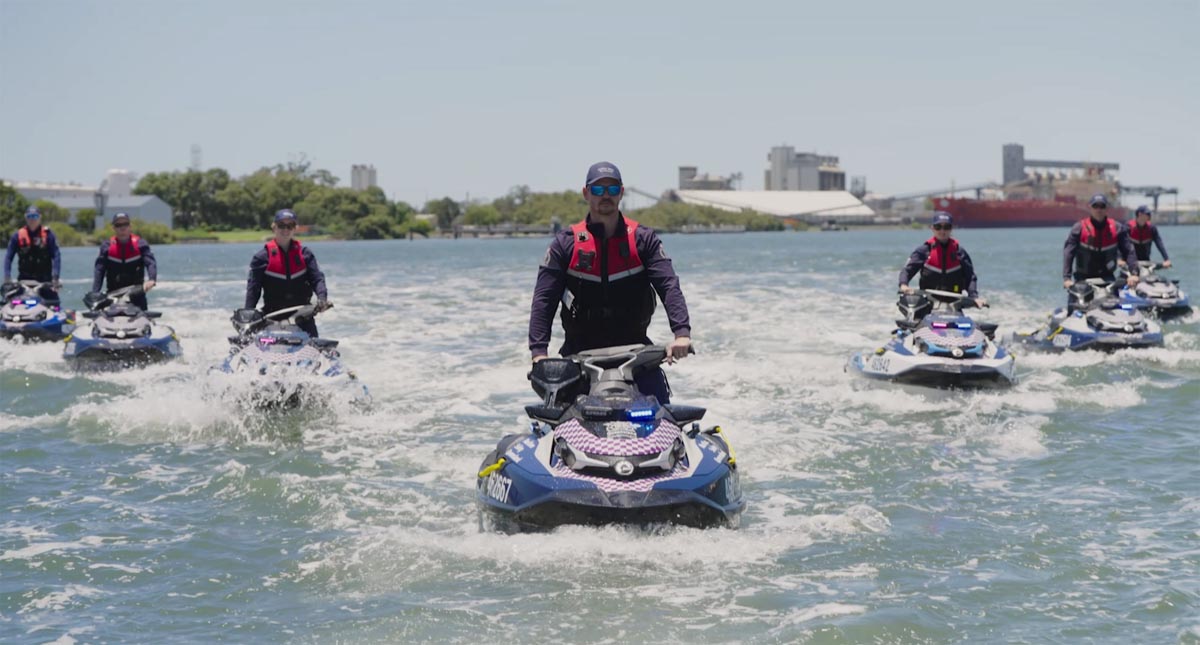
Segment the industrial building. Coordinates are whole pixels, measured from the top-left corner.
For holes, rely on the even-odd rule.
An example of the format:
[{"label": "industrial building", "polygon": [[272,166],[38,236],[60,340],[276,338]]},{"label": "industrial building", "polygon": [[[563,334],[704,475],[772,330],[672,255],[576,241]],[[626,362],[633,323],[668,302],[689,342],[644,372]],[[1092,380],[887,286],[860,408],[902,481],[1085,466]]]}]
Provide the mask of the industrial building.
[{"label": "industrial building", "polygon": [[376,170],[373,165],[368,165],[356,164],[352,165],[351,176],[351,189],[361,191],[371,187],[377,186],[377,181]]},{"label": "industrial building", "polygon": [[712,207],[733,212],[749,210],[782,218],[816,224],[834,221],[840,224],[869,224],[875,222],[876,213],[851,193],[844,191],[750,191],[715,190],[675,190],[668,192],[667,199],[693,205]]},{"label": "industrial building", "polygon": [[97,212],[96,228],[100,230],[117,212],[126,212],[132,219],[161,224],[173,229],[173,212],[169,204],[155,195],[133,195],[132,190],[137,176],[126,169],[111,169],[99,186],[88,186],[72,183],[16,182],[11,185],[30,202],[41,200],[51,201],[70,213],[70,222],[74,224],[78,211],[91,208]]},{"label": "industrial building", "polygon": [[742,177],[741,173],[735,173],[729,176],[722,176],[707,174],[698,174],[697,166],[679,166],[679,190],[736,190],[735,184],[740,181]]},{"label": "industrial building", "polygon": [[767,158],[769,166],[764,175],[764,188],[769,191],[846,191],[845,172],[840,168],[838,157],[805,152],[797,153],[792,146],[777,146],[772,148]]}]

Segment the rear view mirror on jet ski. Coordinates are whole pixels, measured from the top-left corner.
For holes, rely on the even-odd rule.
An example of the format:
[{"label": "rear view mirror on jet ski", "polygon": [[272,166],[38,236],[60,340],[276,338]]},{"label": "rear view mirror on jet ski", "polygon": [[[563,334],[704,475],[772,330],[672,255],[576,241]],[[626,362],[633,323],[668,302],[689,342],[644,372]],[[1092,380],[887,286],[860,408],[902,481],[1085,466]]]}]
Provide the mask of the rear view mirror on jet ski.
[{"label": "rear view mirror on jet ski", "polygon": [[737,527],[745,505],[735,456],[724,432],[717,426],[702,431],[698,423],[706,410],[693,406],[661,404],[655,396],[640,394],[635,381],[641,372],[658,368],[668,355],[664,346],[627,345],[586,351],[566,358],[541,360],[534,365],[528,377],[541,403],[525,407],[532,424],[526,433],[507,435],[482,462],[475,487],[481,529],[508,532],[547,530],[566,524],[600,525],[607,524],[674,524],[698,527]]}]

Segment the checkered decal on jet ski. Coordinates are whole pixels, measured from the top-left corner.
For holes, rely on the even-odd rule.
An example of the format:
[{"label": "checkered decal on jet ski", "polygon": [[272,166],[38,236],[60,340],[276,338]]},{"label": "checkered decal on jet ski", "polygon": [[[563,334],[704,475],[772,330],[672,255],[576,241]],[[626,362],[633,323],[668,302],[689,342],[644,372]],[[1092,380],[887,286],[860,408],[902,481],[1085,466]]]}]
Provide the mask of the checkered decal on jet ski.
[{"label": "checkered decal on jet ski", "polygon": [[686,468],[679,461],[673,470],[667,473],[630,480],[622,480],[613,478],[593,476],[579,473],[560,463],[550,469],[555,477],[588,481],[601,490],[607,492],[620,492],[624,491],[643,492],[649,492],[657,482],[682,476],[686,473]]},{"label": "checkered decal on jet ski", "polygon": [[577,419],[572,419],[554,428],[553,432],[556,438],[563,438],[569,446],[590,455],[626,456],[635,455],[650,455],[657,454],[671,447],[680,436],[682,431],[670,422],[660,420],[654,431],[646,437],[633,439],[623,438],[619,439],[598,437],[590,432]]},{"label": "checkered decal on jet ski", "polygon": [[986,339],[985,333],[977,329],[972,329],[970,334],[963,336],[956,333],[943,335],[928,327],[922,327],[913,333],[914,337],[929,344],[945,347],[974,347],[983,343]]},{"label": "checkered decal on jet ski", "polygon": [[[629,439],[600,438],[588,431],[578,420],[572,419],[556,427],[553,432],[555,437],[562,438],[574,449],[593,455],[629,456],[658,454],[672,447],[682,433],[681,429],[669,422],[660,420],[654,431],[648,437]],[[649,492],[657,482],[682,476],[687,470],[680,460],[672,471],[656,475],[627,480],[589,475],[576,472],[560,462],[551,468],[554,475],[558,477],[588,481],[607,493],[624,491]]]}]

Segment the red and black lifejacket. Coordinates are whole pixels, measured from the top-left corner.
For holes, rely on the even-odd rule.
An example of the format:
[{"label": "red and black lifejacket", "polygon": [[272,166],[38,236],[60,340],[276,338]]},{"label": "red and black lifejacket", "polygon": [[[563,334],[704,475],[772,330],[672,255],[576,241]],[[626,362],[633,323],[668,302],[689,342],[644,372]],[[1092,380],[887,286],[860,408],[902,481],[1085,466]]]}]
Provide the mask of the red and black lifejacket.
[{"label": "red and black lifejacket", "polygon": [[1116,269],[1118,256],[1118,244],[1119,224],[1111,218],[1106,218],[1103,225],[1098,228],[1093,218],[1089,216],[1082,220],[1079,244],[1076,254],[1076,280],[1097,277],[1108,277]]},{"label": "red and black lifejacket", "polygon": [[106,254],[106,284],[109,291],[135,285],[141,285],[144,281],[145,265],[141,249],[141,238],[133,233],[127,242],[121,243],[115,235],[110,238]]},{"label": "red and black lifejacket", "polygon": [[309,304],[313,293],[310,283],[302,246],[299,241],[293,240],[287,250],[283,251],[273,238],[265,244],[268,260],[262,281],[264,305],[264,311],[270,312],[285,308]]},{"label": "red and black lifejacket", "polygon": [[1155,226],[1152,222],[1148,222],[1143,226],[1138,224],[1136,219],[1129,221],[1127,225],[1131,241],[1134,245],[1136,254],[1139,261],[1149,261],[1151,253],[1151,245],[1155,237]]},{"label": "red and black lifejacket", "polygon": [[49,282],[52,278],[52,254],[48,246],[48,229],[41,225],[35,235],[31,235],[27,227],[23,226],[17,231],[18,243],[18,279],[25,280],[37,280],[43,282]]},{"label": "red and black lifejacket", "polygon": [[956,240],[950,238],[946,244],[940,243],[935,236],[925,242],[930,252],[921,270],[919,284],[921,289],[930,289],[957,292],[965,291],[968,287],[969,277],[963,267],[960,257],[959,245]]},{"label": "red and black lifejacket", "polygon": [[610,346],[645,342],[647,329],[656,306],[655,295],[638,252],[636,240],[637,222],[622,217],[625,228],[611,238],[598,240],[588,228],[586,219],[572,226],[573,251],[567,269],[567,282],[563,300],[562,321],[568,347],[575,351]]}]

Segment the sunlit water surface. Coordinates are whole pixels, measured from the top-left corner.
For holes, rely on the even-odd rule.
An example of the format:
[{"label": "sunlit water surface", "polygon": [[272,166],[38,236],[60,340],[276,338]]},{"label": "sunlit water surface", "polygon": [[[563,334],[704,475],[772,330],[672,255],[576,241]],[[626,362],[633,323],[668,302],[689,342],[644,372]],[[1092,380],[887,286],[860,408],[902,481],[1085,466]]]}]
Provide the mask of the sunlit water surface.
[{"label": "sunlit water surface", "polygon": [[[341,339],[344,360],[371,389],[375,406],[362,411],[335,394],[318,410],[263,415],[237,405],[245,387],[208,372],[226,354],[229,312],[241,303],[251,245],[159,247],[162,285],[150,298],[183,340],[183,361],[127,373],[75,376],[61,362],[58,345],[0,344],[0,642],[917,642],[1200,642],[1200,322],[1169,324],[1164,349],[1045,357],[1018,351],[1019,385],[1004,392],[941,392],[864,383],[842,371],[851,352],[880,346],[891,329],[896,271],[912,248],[928,235],[918,230],[834,233],[665,236],[689,302],[698,354],[668,370],[677,400],[706,406],[735,442],[749,503],[741,530],[562,529],[552,534],[507,537],[477,532],[473,485],[480,460],[502,435],[525,428],[521,408],[535,399],[526,382],[528,301],[546,239],[315,243],[336,307],[318,320],[324,336]],[[1058,276],[1063,230],[959,231],[995,307],[980,314],[1008,331],[1033,329],[1063,297]],[[1200,228],[1166,228],[1178,278],[1200,296]],[[92,249],[65,250],[66,300],[77,303],[89,285]],[[651,334],[660,341],[670,336],[660,309]]]}]

